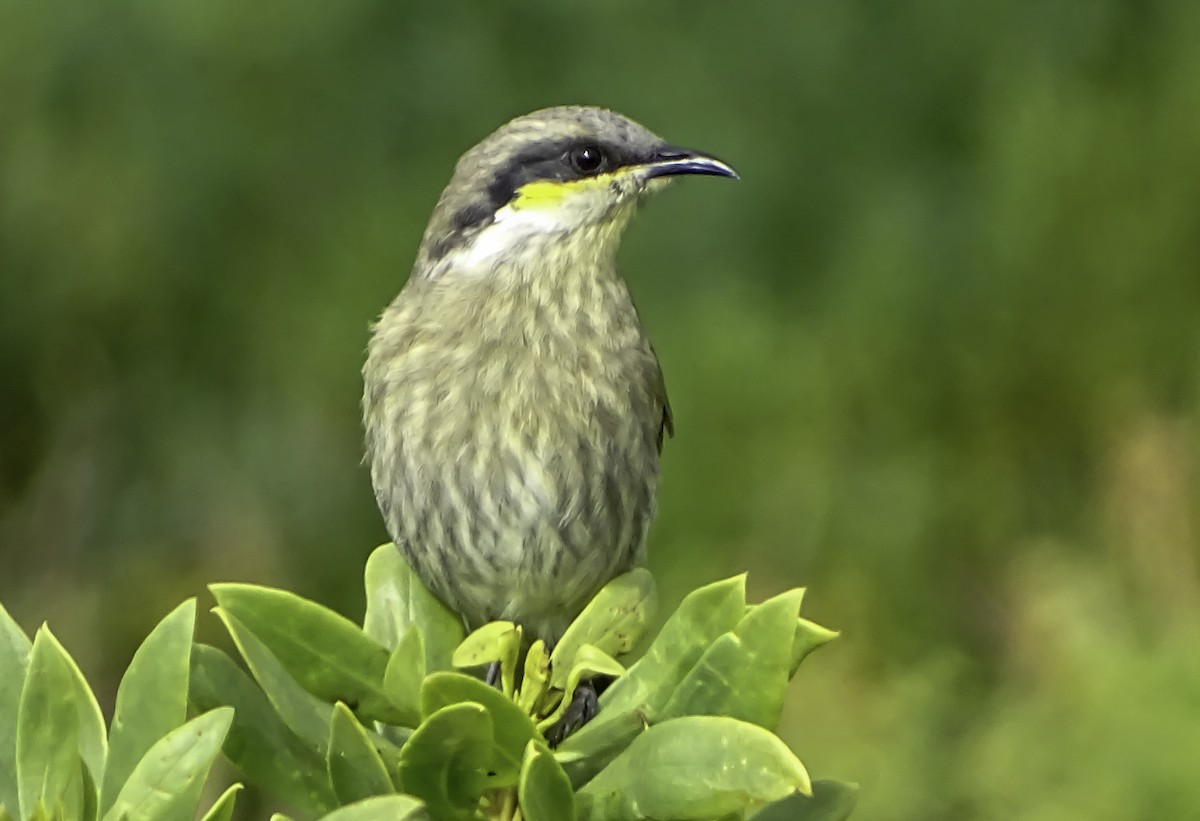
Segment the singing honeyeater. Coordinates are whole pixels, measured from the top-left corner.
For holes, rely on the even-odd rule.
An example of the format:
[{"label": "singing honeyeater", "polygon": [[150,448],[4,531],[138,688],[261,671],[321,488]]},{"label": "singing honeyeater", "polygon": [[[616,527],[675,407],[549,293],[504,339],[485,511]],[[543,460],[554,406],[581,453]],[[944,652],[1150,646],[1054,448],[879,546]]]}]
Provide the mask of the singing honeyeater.
[{"label": "singing honeyeater", "polygon": [[511,120],[462,156],[429,221],[409,281],[373,327],[364,374],[363,411],[370,476],[389,534],[425,585],[474,626],[496,618],[514,621],[552,643],[600,586],[640,562],[656,505],[663,438],[674,430],[661,368],[615,259],[621,236],[641,197],[679,174],[737,177],[731,167],[709,155],[671,145],[626,117],[598,107],[548,108]]}]

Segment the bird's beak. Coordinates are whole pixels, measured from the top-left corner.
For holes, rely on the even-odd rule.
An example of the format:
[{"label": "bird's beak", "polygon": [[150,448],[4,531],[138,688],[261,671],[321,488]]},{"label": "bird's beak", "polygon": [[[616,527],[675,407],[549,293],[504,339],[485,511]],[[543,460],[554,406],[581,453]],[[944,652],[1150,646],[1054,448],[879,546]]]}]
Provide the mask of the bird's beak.
[{"label": "bird's beak", "polygon": [[736,179],[740,177],[731,166],[708,154],[675,146],[665,145],[656,150],[652,159],[645,164],[644,178],[648,180],[654,178],[686,174],[719,176]]}]

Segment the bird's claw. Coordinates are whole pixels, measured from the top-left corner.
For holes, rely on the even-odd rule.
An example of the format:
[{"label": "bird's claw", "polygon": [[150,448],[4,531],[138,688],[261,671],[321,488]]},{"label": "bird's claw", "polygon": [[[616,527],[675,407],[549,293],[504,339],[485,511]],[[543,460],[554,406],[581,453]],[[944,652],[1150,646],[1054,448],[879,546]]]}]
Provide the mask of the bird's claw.
[{"label": "bird's claw", "polygon": [[579,729],[596,716],[599,710],[597,688],[591,680],[580,683],[573,694],[572,699],[561,718],[546,733],[546,739],[551,747],[557,747],[570,735]]}]

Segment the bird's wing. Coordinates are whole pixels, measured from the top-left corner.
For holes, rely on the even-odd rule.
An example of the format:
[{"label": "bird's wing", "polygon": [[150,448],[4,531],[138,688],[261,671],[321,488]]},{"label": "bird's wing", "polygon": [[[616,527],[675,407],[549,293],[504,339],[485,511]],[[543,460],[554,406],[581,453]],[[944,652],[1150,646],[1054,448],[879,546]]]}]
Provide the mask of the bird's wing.
[{"label": "bird's wing", "polygon": [[660,363],[651,343],[650,351],[654,366],[654,383],[655,395],[662,407],[662,413],[657,442],[659,454],[661,454],[665,438],[673,437],[675,432],[674,418]]},{"label": "bird's wing", "polygon": [[661,424],[658,437],[658,450],[661,455],[665,438],[674,436],[675,429],[672,411],[669,403],[669,399],[664,391],[662,395],[663,407],[663,412]]}]

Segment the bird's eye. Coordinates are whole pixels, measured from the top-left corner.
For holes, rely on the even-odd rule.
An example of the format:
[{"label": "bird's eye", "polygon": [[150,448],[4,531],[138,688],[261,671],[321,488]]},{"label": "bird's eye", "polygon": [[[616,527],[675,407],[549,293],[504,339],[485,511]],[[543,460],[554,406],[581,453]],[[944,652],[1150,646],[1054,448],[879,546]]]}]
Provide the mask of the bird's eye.
[{"label": "bird's eye", "polygon": [[571,150],[567,157],[573,169],[582,174],[593,174],[599,171],[605,164],[605,157],[600,148],[593,146],[581,146]]}]

